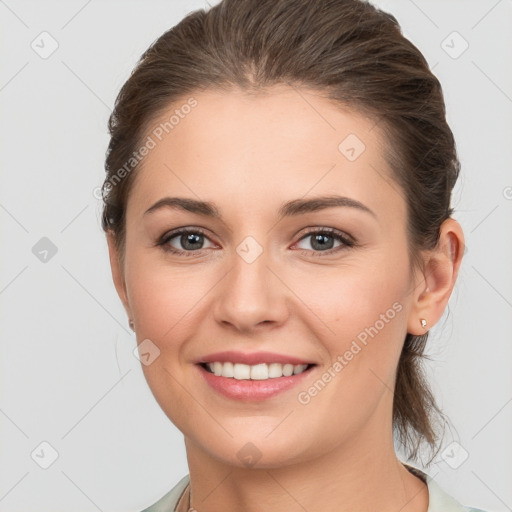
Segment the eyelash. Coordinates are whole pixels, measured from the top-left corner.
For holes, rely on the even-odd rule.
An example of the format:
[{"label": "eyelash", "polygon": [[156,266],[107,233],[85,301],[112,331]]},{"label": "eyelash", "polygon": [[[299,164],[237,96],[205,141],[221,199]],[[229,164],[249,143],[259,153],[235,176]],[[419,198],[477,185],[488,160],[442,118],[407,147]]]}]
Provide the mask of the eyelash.
[{"label": "eyelash", "polygon": [[[302,252],[317,256],[330,255],[356,246],[356,242],[341,232],[333,228],[308,228],[307,232],[301,237],[297,243],[310,236],[318,234],[325,234],[339,241],[344,245],[323,251],[318,251],[303,249],[298,249]],[[160,246],[164,252],[172,253],[179,256],[182,255],[200,254],[203,249],[195,251],[184,251],[167,245],[172,239],[184,234],[197,234],[208,238],[205,232],[199,228],[184,228],[173,232],[167,233],[157,241],[156,246]]]}]

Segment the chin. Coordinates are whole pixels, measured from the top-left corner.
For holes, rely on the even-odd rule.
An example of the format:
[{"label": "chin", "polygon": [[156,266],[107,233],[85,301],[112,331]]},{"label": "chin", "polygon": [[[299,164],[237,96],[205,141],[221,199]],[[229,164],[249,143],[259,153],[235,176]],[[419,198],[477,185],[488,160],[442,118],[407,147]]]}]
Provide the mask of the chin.
[{"label": "chin", "polygon": [[[304,462],[309,458],[303,450],[305,443],[298,439],[295,441],[287,434],[280,438],[274,433],[267,437],[260,433],[252,437],[245,432],[244,435],[237,436],[233,431],[234,438],[216,445],[216,450],[212,452],[211,438],[209,443],[205,448],[210,454],[214,458],[226,464],[240,468],[255,469],[272,469],[292,465],[300,462]],[[297,447],[301,447],[300,451],[297,451]]]}]

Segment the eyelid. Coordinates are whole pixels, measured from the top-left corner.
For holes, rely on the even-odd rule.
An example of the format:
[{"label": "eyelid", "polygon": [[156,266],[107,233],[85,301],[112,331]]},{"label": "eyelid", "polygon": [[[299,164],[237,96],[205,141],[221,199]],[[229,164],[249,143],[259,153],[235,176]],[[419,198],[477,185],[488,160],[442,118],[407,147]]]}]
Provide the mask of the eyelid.
[{"label": "eyelid", "polygon": [[[165,247],[170,240],[178,236],[189,233],[194,234],[199,234],[203,236],[209,240],[212,244],[216,245],[212,240],[211,242],[210,237],[205,229],[200,227],[194,226],[187,226],[185,227],[177,228],[166,232],[160,237],[157,240],[155,244],[157,246],[163,246],[165,251]],[[202,249],[195,251],[185,251],[173,248],[168,250],[168,252],[185,252],[190,254],[193,253],[199,253]]]},{"label": "eyelid", "polygon": [[306,249],[296,249],[296,250],[305,252],[315,257],[335,255],[341,252],[357,246],[355,239],[351,236],[344,232],[335,228],[318,226],[307,228],[305,234],[304,232],[298,241],[293,244],[294,246],[310,236],[317,234],[326,234],[337,241],[341,242],[341,246],[321,251],[317,251]]},{"label": "eyelid", "polygon": [[307,236],[312,234],[321,233],[326,233],[330,234],[337,235],[341,238],[345,239],[348,242],[355,244],[355,240],[352,236],[345,232],[335,228],[320,226],[310,227],[306,228],[306,231],[302,235],[300,239],[301,240]]}]

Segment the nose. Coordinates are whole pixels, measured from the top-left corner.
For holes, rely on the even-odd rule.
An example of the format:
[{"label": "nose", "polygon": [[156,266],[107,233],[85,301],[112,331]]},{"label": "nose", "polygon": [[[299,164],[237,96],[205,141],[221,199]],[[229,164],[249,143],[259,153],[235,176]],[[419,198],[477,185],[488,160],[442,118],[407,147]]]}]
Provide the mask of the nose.
[{"label": "nose", "polygon": [[265,325],[269,328],[274,328],[283,324],[289,316],[289,307],[291,294],[276,271],[272,267],[265,250],[257,259],[251,262],[247,261],[236,253],[234,255],[232,265],[218,287],[214,307],[214,317],[217,322],[242,333],[250,333],[260,329]]}]

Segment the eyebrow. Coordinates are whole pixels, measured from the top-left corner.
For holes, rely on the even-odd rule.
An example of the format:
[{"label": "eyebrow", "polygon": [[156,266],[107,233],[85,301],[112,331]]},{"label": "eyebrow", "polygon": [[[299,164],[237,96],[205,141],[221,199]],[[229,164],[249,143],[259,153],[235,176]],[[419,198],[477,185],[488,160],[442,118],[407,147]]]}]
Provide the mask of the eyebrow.
[{"label": "eyebrow", "polygon": [[[324,209],[335,207],[350,207],[368,213],[377,219],[377,215],[372,210],[362,203],[354,199],[346,197],[334,195],[305,199],[297,199],[286,202],[282,204],[278,211],[278,216],[279,220],[285,217],[290,217],[323,210]],[[144,215],[152,213],[163,208],[168,208],[179,209],[204,216],[213,218],[224,221],[220,212],[214,203],[197,200],[189,198],[173,197],[164,197],[155,203],[145,211]]]}]

